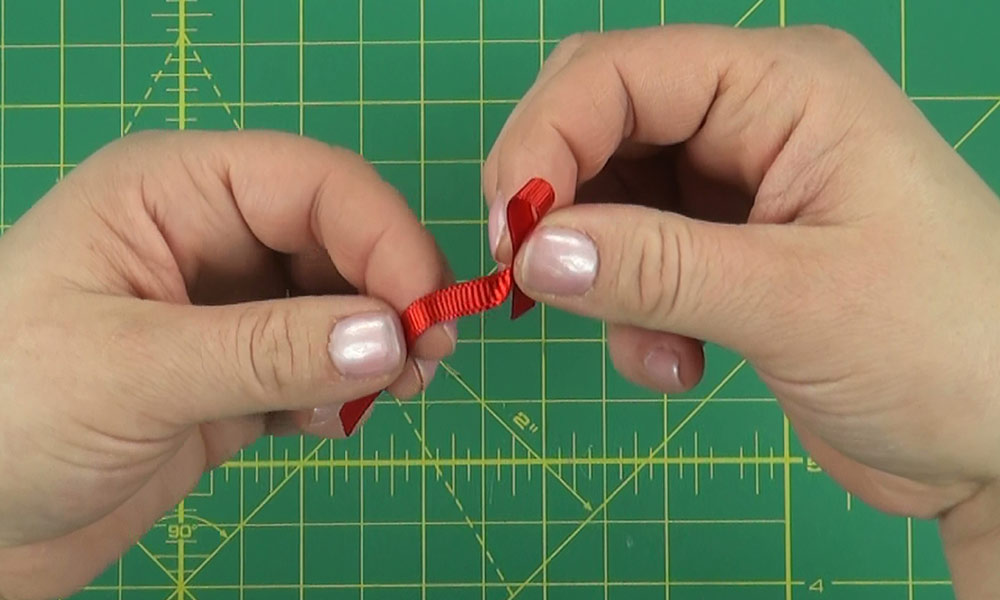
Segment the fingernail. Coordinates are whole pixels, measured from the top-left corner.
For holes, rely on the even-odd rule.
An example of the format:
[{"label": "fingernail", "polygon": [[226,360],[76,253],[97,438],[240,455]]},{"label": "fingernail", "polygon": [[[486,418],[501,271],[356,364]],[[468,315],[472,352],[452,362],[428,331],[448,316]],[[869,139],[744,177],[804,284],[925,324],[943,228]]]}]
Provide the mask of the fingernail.
[{"label": "fingernail", "polygon": [[505,198],[502,194],[498,193],[490,207],[488,222],[488,232],[491,254],[496,258],[497,249],[506,232],[507,225],[506,218],[506,210],[509,199]]},{"label": "fingernail", "polygon": [[596,277],[598,265],[598,255],[596,246],[590,238],[577,231],[561,228],[545,228],[530,237],[523,251],[524,257],[522,274],[524,287],[545,294],[568,296],[582,295],[590,289]]},{"label": "fingernail", "polygon": [[416,366],[422,387],[422,389],[427,389],[433,380],[439,365],[439,361],[435,360],[430,360],[417,358],[415,361]]},{"label": "fingernail", "polygon": [[328,349],[335,366],[342,375],[349,378],[365,378],[381,376],[390,373],[398,367],[403,357],[403,339],[401,329],[396,320],[390,315],[382,313],[352,316],[338,321],[330,335]]},{"label": "fingernail", "polygon": [[457,346],[458,338],[458,332],[457,323],[454,321],[448,321],[442,324],[445,331],[452,340],[453,347]]},{"label": "fingernail", "polygon": [[647,376],[657,389],[664,392],[679,392],[685,390],[681,381],[679,369],[680,368],[679,357],[671,350],[664,348],[654,348],[645,357],[643,363]]},{"label": "fingernail", "polygon": [[309,424],[309,428],[314,428],[323,427],[333,422],[339,422],[339,412],[342,405],[339,404],[335,405],[331,405],[315,408],[312,413]]}]

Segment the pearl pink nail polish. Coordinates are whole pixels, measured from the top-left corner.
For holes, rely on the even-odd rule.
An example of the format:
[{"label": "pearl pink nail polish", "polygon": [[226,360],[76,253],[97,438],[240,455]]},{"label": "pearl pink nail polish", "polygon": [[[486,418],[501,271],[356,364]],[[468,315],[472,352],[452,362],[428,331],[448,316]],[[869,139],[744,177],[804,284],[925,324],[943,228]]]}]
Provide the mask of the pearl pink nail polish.
[{"label": "pearl pink nail polish", "polygon": [[530,237],[523,251],[522,287],[543,294],[562,296],[575,296],[585,294],[592,286],[597,274],[598,264],[598,254],[596,246],[589,237],[575,230],[561,228],[547,227],[537,232]]},{"label": "pearl pink nail polish", "polygon": [[399,367],[404,355],[404,344],[402,331],[397,318],[384,312],[348,317],[337,322],[330,335],[328,350],[332,360],[338,371],[346,378],[362,379],[387,375]]},{"label": "pearl pink nail polish", "polygon": [[505,198],[502,194],[498,193],[491,205],[488,218],[488,233],[491,253],[496,260],[497,247],[507,234],[506,230],[507,226],[506,211],[509,199]]}]

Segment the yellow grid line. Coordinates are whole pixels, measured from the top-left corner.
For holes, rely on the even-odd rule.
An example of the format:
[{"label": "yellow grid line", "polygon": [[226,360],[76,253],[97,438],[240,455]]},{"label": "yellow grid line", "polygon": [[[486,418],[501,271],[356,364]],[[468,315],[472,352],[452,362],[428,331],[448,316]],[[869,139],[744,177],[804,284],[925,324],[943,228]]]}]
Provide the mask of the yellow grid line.
[{"label": "yellow grid line", "polygon": [[[422,224],[426,217],[426,96],[425,13],[424,1],[420,0],[419,5],[419,162],[420,191],[419,198],[419,217]],[[427,526],[426,522],[427,502],[427,469],[422,467],[421,504],[421,596],[422,600],[426,600],[427,592]],[[426,389],[422,389],[420,397],[421,423],[421,440],[426,439],[427,417],[427,404]],[[422,454],[422,458],[427,458],[427,454]],[[485,541],[483,547],[485,551]]]},{"label": "yellow grid line", "polygon": [[[485,45],[483,41],[485,34],[484,0],[478,0],[478,62],[479,138],[478,142],[480,163],[485,163],[485,69],[484,65]],[[483,552],[480,559],[481,579],[481,600],[487,600],[487,588],[485,547],[487,543],[487,502],[486,469],[485,463],[480,469],[480,526],[483,537]],[[480,185],[479,220],[479,255],[480,273],[486,272],[486,227],[485,198]],[[485,389],[487,379],[485,351],[485,330],[486,326],[485,315],[481,313],[478,317],[479,327],[480,381]],[[486,456],[486,406],[480,403],[480,456]]]},{"label": "yellow grid line", "polygon": [[[546,304],[541,304],[539,328],[540,334],[540,398],[541,456],[548,456],[547,373],[547,316],[548,310]],[[543,476],[541,483],[541,491],[540,506],[542,519],[541,530],[541,542],[542,556],[547,556],[549,545],[548,504],[548,478]],[[544,63],[544,44],[543,40],[545,36],[544,11],[544,0],[538,0],[538,71],[540,72]],[[542,600],[547,600],[549,579],[547,566],[543,566],[541,575],[542,583]],[[580,496],[576,489],[574,476],[573,493],[579,500]],[[584,509],[589,510],[589,502],[583,502]],[[508,590],[509,596],[512,591]]]},{"label": "yellow grid line", "polygon": [[[177,577],[176,575],[177,589],[176,594],[181,600],[190,595],[186,588],[185,574],[186,552],[186,543],[183,534],[177,536],[176,544],[177,552]],[[182,499],[176,508],[176,513],[178,526],[182,527],[185,523],[185,500]],[[183,3],[187,0],[179,0]]]},{"label": "yellow grid line", "polygon": [[[784,526],[784,518],[728,518],[722,519],[700,518],[677,518],[668,520],[670,524],[691,525],[757,525]],[[306,528],[348,528],[360,526],[360,520],[325,521],[316,520],[305,523]],[[609,519],[609,524],[629,524],[662,525],[665,520],[657,518],[621,518],[619,519]],[[244,528],[256,530],[280,528],[287,528],[289,524],[280,522],[272,523],[263,522],[261,523],[248,523]],[[540,525],[542,520],[538,519],[516,519],[504,520],[502,524],[519,525]],[[451,520],[441,519],[428,524],[434,527],[446,527],[466,524],[464,520]],[[551,525],[579,525],[579,519],[548,519]],[[235,528],[239,523],[220,522],[216,523],[206,522],[205,526],[215,529],[215,527],[222,529],[229,527]],[[419,526],[420,520],[400,520],[390,522],[392,525],[411,526]],[[153,530],[165,528],[162,522],[154,526]],[[189,520],[194,517],[189,515]]]},{"label": "yellow grid line", "polygon": [[178,53],[178,99],[177,108],[178,130],[185,130],[187,121],[187,63],[188,59],[187,52],[188,41],[187,32],[187,0],[176,0],[178,7],[178,37],[177,41]]},{"label": "yellow grid line", "polygon": [[790,424],[787,416],[782,415],[783,427],[783,468],[784,540],[785,560],[784,564],[785,572],[785,594],[786,600],[792,600],[793,593],[792,582],[792,536],[791,513],[791,468],[792,460],[790,454]]},{"label": "yellow grid line", "polygon": [[239,21],[240,25],[239,60],[239,83],[240,87],[239,96],[239,120],[241,129],[245,127],[245,111],[246,107],[245,88],[246,79],[245,72],[245,52],[246,48],[245,35],[245,0],[241,0],[239,5],[240,11]]},{"label": "yellow grid line", "polygon": [[344,468],[372,469],[428,467],[436,468],[521,467],[533,467],[556,468],[561,466],[578,468],[599,466],[604,467],[631,467],[645,465],[708,466],[783,466],[786,462],[791,465],[805,464],[805,458],[798,456],[778,457],[727,456],[714,454],[710,456],[665,456],[651,459],[647,455],[594,457],[585,456],[524,458],[512,457],[462,457],[444,458],[436,457],[424,459],[414,458],[387,458],[271,459],[235,460],[224,463],[222,469],[285,469],[293,467],[315,469]]},{"label": "yellow grid line", "polygon": [[[670,600],[671,588],[670,531],[669,507],[670,503],[670,487],[669,483],[670,475],[669,468],[664,464],[663,475],[663,503],[664,563],[664,579],[666,583],[663,587],[664,595],[664,600]],[[665,435],[669,430],[669,403],[667,394],[663,394],[662,403],[663,417],[662,430]],[[660,0],[660,26],[666,25],[666,0]],[[664,458],[669,454],[665,451]],[[607,514],[607,510],[605,510],[605,521]],[[606,357],[601,362],[606,362]],[[603,327],[602,332],[607,330]],[[607,356],[603,351],[602,355]]]},{"label": "yellow grid line", "polygon": [[906,27],[906,0],[900,0],[900,84],[904,94],[907,90],[907,65],[906,56],[907,52]]},{"label": "yellow grid line", "polygon": [[65,175],[66,129],[66,57],[65,34],[65,0],[59,0],[59,110],[59,175],[60,179]]},{"label": "yellow grid line", "polygon": [[[669,582],[655,579],[637,581],[611,581],[610,585],[621,588],[661,586],[668,585],[680,587],[784,587],[784,580],[682,580]],[[420,583],[374,583],[363,586],[368,589],[391,590],[421,589]],[[297,584],[280,583],[276,584],[245,584],[245,590],[297,590]],[[567,588],[596,587],[601,586],[601,581],[550,582],[550,587]],[[358,588],[357,584],[318,584],[306,584],[306,589],[317,590],[354,590]],[[236,584],[206,584],[189,586],[190,590],[205,591],[238,590]],[[462,582],[456,583],[442,583],[427,583],[426,589],[468,589],[479,585]],[[170,590],[170,586],[160,585],[126,585],[125,590],[132,591]],[[118,588],[105,585],[96,585],[86,588],[92,591],[106,591]],[[923,582],[915,582],[919,585],[948,585],[949,582],[928,580]],[[488,588],[504,588],[504,583],[486,583]],[[796,586],[805,586],[805,581],[798,580],[791,582]],[[535,583],[527,586],[533,588],[542,588],[542,583]],[[857,582],[858,585],[873,585],[869,582]],[[895,582],[887,582],[891,585],[900,585]]]},{"label": "yellow grid line", "polygon": [[6,33],[6,0],[0,0],[0,131],[0,168],[0,236],[8,227],[6,220],[6,133],[6,72],[7,56]]},{"label": "yellow grid line", "polygon": [[[792,552],[791,491],[790,452],[790,426],[787,416],[782,415],[783,429],[783,459],[784,465],[783,476],[784,534],[784,559],[785,581],[785,600],[792,600],[793,596],[792,575]],[[787,24],[787,11],[786,0],[779,0],[779,26],[783,29]],[[756,470],[759,476],[759,464]]]},{"label": "yellow grid line", "polygon": [[912,101],[996,101],[1000,100],[1000,94],[996,95],[931,95],[909,96]]},{"label": "yellow grid line", "polygon": [[[305,529],[305,480],[304,471],[300,471],[299,480],[299,538],[298,571],[299,584],[298,594],[299,600],[305,600]],[[302,104],[304,96],[304,0],[298,0],[298,40],[299,44],[298,55],[298,99],[299,103],[298,120],[298,134],[303,136],[304,128],[304,108]],[[303,456],[305,449],[305,443],[304,436],[299,436],[299,456]],[[232,119],[237,129],[242,129],[241,125],[236,119],[227,104],[226,110]],[[215,92],[221,100],[222,95],[217,85],[213,84]],[[205,74],[211,81],[211,76],[203,64]],[[195,50],[195,56],[200,64],[201,60]]]},{"label": "yellow grid line", "polygon": [[[239,33],[240,37],[239,56],[239,120],[241,130],[245,125],[245,85],[246,81],[245,72],[245,0],[239,0]],[[245,534],[239,536],[239,547],[238,588],[239,600],[245,600],[246,580],[246,545]],[[245,491],[246,481],[245,470],[239,470],[239,503],[238,514],[241,520],[246,513],[246,495]],[[246,454],[242,448],[239,455],[242,460]],[[333,484],[333,474],[331,470],[330,479]],[[300,452],[300,457],[305,457]],[[331,446],[331,456],[333,451]]]}]

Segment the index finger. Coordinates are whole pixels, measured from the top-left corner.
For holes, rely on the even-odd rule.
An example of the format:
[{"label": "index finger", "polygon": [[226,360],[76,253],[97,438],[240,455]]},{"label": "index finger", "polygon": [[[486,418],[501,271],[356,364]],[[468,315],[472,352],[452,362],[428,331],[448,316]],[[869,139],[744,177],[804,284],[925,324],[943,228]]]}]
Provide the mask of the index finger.
[{"label": "index finger", "polygon": [[[238,281],[264,277],[275,252],[298,255],[324,250],[341,276],[363,294],[379,298],[400,312],[420,297],[450,282],[451,275],[437,245],[397,191],[380,177],[374,168],[354,153],[298,136],[274,132],[188,132],[140,136],[122,144],[130,162],[142,162],[127,171],[142,174],[143,199],[165,238],[188,287],[206,273],[221,272]],[[421,339],[416,353],[427,358],[439,358],[451,351],[454,341],[441,326]]]},{"label": "index finger", "polygon": [[[670,26],[579,37],[563,42],[574,47],[570,56],[559,52],[554,59],[564,64],[555,72],[548,68],[506,123],[484,167],[484,193],[491,206],[491,224],[494,234],[504,229],[496,224],[503,211],[492,205],[502,205],[527,179],[537,176],[547,179],[555,187],[557,207],[572,204],[578,185],[598,174],[624,141],[664,147],[687,141],[691,161],[715,178],[753,194],[802,115],[811,83],[811,73],[824,59],[808,49],[822,45],[811,43],[811,38],[849,40],[848,36],[817,29],[794,32],[783,30],[739,30],[715,26]],[[503,262],[510,262],[509,246],[505,240],[496,253]],[[751,95],[757,108],[751,115],[744,105]],[[813,68],[799,68],[807,54]]]}]

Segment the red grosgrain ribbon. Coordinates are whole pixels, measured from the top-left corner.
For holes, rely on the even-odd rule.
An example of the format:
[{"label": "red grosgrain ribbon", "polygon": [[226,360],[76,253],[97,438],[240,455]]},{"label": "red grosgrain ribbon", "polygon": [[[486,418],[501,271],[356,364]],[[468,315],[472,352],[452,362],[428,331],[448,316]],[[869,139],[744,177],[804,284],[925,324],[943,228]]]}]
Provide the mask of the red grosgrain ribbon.
[{"label": "red grosgrain ribbon", "polygon": [[[401,315],[407,346],[411,348],[417,339],[430,328],[436,324],[483,312],[501,305],[508,296],[512,296],[511,319],[517,319],[531,309],[536,303],[517,286],[512,274],[512,269],[505,267],[490,275],[450,286],[427,295],[411,304]],[[507,208],[507,225],[512,247],[512,256],[515,256],[540,219],[551,207],[554,201],[554,190],[548,182],[539,178],[533,178],[509,202]],[[339,412],[346,436],[351,435],[360,419],[378,396],[379,392],[344,404]]]}]

